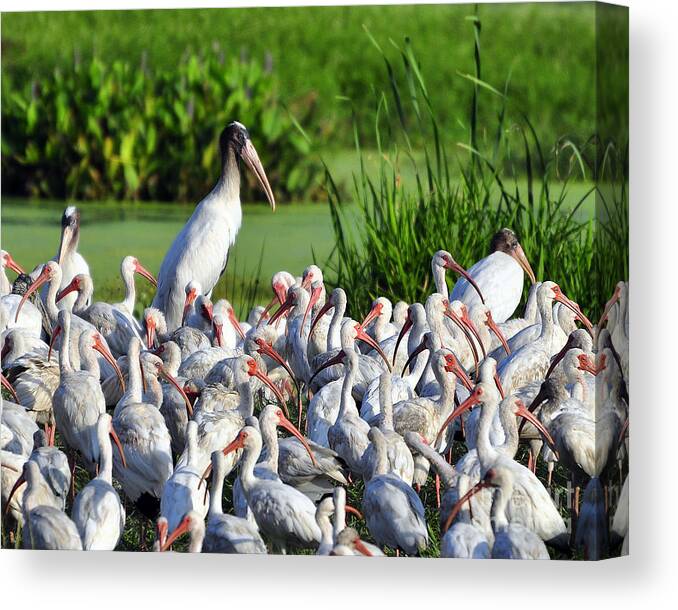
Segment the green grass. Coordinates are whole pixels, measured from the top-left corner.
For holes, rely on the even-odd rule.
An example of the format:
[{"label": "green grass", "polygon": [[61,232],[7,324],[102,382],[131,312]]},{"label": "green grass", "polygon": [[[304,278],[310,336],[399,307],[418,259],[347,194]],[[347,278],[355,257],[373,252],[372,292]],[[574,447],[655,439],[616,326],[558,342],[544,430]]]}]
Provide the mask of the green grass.
[{"label": "green grass", "polygon": [[[436,91],[435,110],[446,127],[446,134],[452,142],[469,126],[464,123],[472,97],[459,73],[473,73],[472,45],[467,17],[475,11],[473,4],[462,5],[271,8],[215,10],[172,10],[24,13],[4,13],[2,17],[2,69],[31,81],[56,67],[67,68],[77,58],[86,58],[94,54],[111,59],[121,58],[164,67],[174,67],[186,49],[198,50],[217,41],[226,54],[252,56],[270,64],[280,81],[282,100],[288,102],[310,94],[319,104],[312,126],[325,135],[324,148],[350,145],[351,110],[338,96],[349,96],[359,109],[360,124],[369,130],[374,89],[381,90],[388,80],[374,81],[382,66],[362,28],[365,24],[392,58],[398,54],[389,46],[389,38],[401,44],[405,36],[414,41],[423,71],[432,90]],[[565,134],[585,138],[595,131],[594,98],[595,9],[592,3],[513,4],[479,5],[478,13],[483,23],[483,53],[493,61],[484,67],[483,78],[497,86],[511,74],[511,92],[539,127],[540,134],[548,143]],[[487,108],[485,117],[493,117],[493,110]]]}]

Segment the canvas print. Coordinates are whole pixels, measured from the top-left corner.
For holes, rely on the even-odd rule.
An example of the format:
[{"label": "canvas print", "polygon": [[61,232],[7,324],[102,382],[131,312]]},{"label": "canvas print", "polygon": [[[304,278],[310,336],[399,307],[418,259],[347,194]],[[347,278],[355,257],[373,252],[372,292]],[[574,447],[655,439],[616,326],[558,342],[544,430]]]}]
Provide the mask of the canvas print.
[{"label": "canvas print", "polygon": [[577,2],[24,13],[2,14],[2,178],[0,306],[2,403],[1,430],[2,548],[437,558],[599,560],[629,552],[628,10],[611,4]]}]

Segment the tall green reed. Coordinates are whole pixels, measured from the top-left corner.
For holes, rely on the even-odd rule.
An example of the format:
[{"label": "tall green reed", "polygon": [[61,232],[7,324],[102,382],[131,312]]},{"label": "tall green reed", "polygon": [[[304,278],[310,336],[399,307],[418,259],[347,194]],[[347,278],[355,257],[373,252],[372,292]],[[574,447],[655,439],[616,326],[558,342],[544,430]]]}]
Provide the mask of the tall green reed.
[{"label": "tall green reed", "polygon": [[[534,125],[510,97],[508,78],[502,91],[481,79],[480,22],[477,16],[470,18],[474,34],[474,74],[459,74],[474,88],[467,122],[468,142],[459,142],[451,152],[431,102],[434,93],[429,91],[410,41],[395,46],[400,61],[396,65],[367,31],[384,63],[391,89],[378,93],[374,111],[374,133],[379,161],[377,172],[367,173],[358,127],[354,128],[355,147],[361,167],[354,177],[354,196],[360,214],[346,214],[341,194],[326,166],[325,175],[337,248],[330,263],[336,283],[347,289],[353,309],[364,312],[374,298],[381,295],[410,302],[423,300],[432,291],[430,265],[432,254],[442,248],[449,250],[457,261],[466,266],[487,255],[492,234],[506,226],[515,230],[538,278],[554,280],[591,315],[600,310],[617,280],[628,277],[627,224],[615,223],[616,250],[604,256],[604,264],[594,264],[595,242],[602,216],[594,217],[595,202],[601,199],[600,189],[593,185],[573,203],[571,193],[577,180],[592,178],[588,161],[596,144],[595,137],[580,146],[564,137],[545,150]],[[610,211],[620,215],[627,204],[626,188],[606,189]],[[480,103],[495,103],[497,110],[495,125],[478,123]],[[402,171],[407,169],[413,178],[406,183]],[[623,172],[615,174],[615,182],[624,181]]]}]

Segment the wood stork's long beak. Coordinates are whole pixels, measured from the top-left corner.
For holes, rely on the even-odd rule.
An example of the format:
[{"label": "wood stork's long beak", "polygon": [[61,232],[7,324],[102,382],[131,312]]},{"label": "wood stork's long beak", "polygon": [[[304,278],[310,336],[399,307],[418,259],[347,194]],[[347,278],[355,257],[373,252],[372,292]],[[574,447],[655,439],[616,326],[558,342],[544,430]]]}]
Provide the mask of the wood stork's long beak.
[{"label": "wood stork's long beak", "polygon": [[67,252],[71,249],[74,239],[77,230],[74,230],[70,225],[63,228],[62,232],[60,245],[59,250],[57,257],[57,262],[60,266],[63,264],[63,260]]},{"label": "wood stork's long beak", "polygon": [[526,256],[521,245],[519,244],[512,251],[511,255],[518,263],[524,271],[529,277],[532,284],[536,284],[536,277]]},{"label": "wood stork's long beak", "polygon": [[253,172],[257,179],[268,200],[273,211],[275,211],[275,199],[267,177],[256,150],[254,146],[248,138],[240,152],[241,157],[251,171]]}]

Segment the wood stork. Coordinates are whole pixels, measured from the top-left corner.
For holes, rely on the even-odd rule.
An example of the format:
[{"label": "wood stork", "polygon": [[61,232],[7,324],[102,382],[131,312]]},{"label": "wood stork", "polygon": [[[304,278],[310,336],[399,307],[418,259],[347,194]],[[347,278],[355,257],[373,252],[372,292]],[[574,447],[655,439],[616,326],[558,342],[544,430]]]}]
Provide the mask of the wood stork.
[{"label": "wood stork", "polygon": [[222,164],[221,176],[212,190],[199,204],[172,244],[163,261],[158,276],[158,287],[152,305],[164,312],[169,331],[176,329],[181,323],[186,284],[191,280],[197,280],[205,291],[209,295],[226,267],[230,249],[234,243],[241,224],[242,214],[240,203],[240,175],[238,163],[241,159],[255,175],[271,206],[275,211],[275,200],[265,172],[246,128],[238,122],[232,122],[222,131],[219,141]]},{"label": "wood stork", "polygon": [[[80,210],[74,206],[68,206],[64,211],[61,220],[61,236],[59,248],[57,254],[52,260],[57,262],[62,272],[58,289],[63,290],[77,274],[83,274],[90,275],[89,267],[83,256],[77,251],[80,233]],[[76,299],[76,295],[70,295],[60,303],[58,307],[72,309]],[[41,299],[47,304],[48,287],[41,290]]]},{"label": "wood stork", "polygon": [[467,272],[477,285],[477,289],[464,277],[459,279],[452,292],[451,300],[460,300],[469,308],[481,302],[479,291],[484,297],[485,303],[490,309],[494,321],[498,324],[506,322],[512,315],[521,301],[525,272],[533,283],[537,282],[535,276],[515,233],[511,229],[505,228],[495,234],[490,243],[490,255],[475,263]]}]

